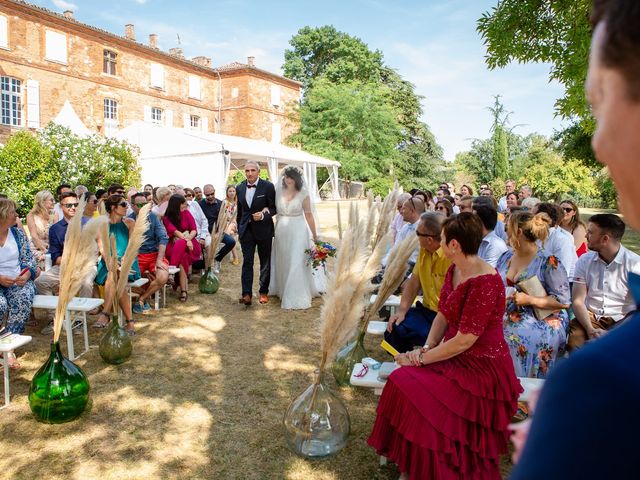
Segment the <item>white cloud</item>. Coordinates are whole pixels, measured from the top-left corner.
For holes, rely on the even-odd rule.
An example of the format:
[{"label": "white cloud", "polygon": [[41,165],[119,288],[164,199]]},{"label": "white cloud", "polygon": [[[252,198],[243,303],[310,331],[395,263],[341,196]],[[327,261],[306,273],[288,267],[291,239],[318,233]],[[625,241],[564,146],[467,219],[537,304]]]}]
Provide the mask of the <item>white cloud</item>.
[{"label": "white cloud", "polygon": [[69,10],[74,11],[78,9],[78,5],[68,2],[64,0],[52,0],[53,4],[60,9],[65,10]]},{"label": "white cloud", "polygon": [[148,0],[134,0],[137,4],[142,5],[146,4]]}]

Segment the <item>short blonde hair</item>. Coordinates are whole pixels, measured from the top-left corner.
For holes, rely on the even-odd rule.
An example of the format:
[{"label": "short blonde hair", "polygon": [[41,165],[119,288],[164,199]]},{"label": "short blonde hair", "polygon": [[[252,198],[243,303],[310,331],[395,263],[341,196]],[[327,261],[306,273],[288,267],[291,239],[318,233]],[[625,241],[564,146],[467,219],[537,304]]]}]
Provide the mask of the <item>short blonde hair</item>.
[{"label": "short blonde hair", "polygon": [[167,187],[159,187],[156,192],[156,197],[158,201],[158,203],[162,203],[166,200],[172,195],[171,190]]},{"label": "short blonde hair", "polygon": [[9,218],[9,214],[12,209],[15,213],[17,211],[17,207],[16,203],[12,200],[7,198],[0,198],[0,221],[4,221]]}]

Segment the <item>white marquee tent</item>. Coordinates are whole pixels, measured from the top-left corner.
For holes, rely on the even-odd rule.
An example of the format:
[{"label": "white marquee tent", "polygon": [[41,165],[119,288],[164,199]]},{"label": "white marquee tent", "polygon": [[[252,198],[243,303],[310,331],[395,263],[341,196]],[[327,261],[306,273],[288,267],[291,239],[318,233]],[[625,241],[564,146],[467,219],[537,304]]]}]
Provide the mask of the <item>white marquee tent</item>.
[{"label": "white marquee tent", "polygon": [[338,183],[338,169],[340,163],[299,150],[279,144],[233,136],[217,134],[179,128],[165,127],[143,122],[137,122],[118,132],[115,137],[138,146],[140,150],[140,160],[143,182],[155,185],[180,184],[187,186],[201,185],[208,183],[213,184],[217,192],[223,192],[231,167],[241,169],[249,159],[266,166],[271,180],[275,180],[281,168],[288,164],[297,165],[302,169],[308,184],[312,186],[312,196],[319,200],[316,177],[317,166],[328,168],[333,198],[339,198]]}]

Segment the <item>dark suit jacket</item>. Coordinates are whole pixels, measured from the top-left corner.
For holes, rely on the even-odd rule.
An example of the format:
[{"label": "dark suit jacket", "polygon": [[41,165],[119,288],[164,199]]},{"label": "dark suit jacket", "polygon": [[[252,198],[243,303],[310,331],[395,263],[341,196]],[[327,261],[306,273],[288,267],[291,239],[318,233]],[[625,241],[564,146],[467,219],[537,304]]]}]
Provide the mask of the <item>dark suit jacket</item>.
[{"label": "dark suit jacket", "polygon": [[[545,384],[533,416],[533,422],[522,457],[513,472],[511,480],[547,479],[614,480],[638,479],[640,475],[637,458],[640,432],[640,417],[637,410],[640,403],[640,313],[636,312],[621,325],[601,338],[576,352],[568,360],[560,361]],[[640,275],[629,274],[629,282],[637,304],[640,300]]]},{"label": "dark suit jacket", "polygon": [[[260,179],[257,184],[251,207],[247,204],[246,200],[247,184],[246,180],[239,184],[236,188],[238,201],[237,206],[237,215],[238,233],[241,240],[247,234],[252,234],[256,242],[273,237],[274,233],[274,226],[272,217],[276,214],[275,197],[275,187],[271,182]],[[253,221],[251,214],[262,211],[266,208],[269,212],[265,214],[264,219],[259,221]]]}]

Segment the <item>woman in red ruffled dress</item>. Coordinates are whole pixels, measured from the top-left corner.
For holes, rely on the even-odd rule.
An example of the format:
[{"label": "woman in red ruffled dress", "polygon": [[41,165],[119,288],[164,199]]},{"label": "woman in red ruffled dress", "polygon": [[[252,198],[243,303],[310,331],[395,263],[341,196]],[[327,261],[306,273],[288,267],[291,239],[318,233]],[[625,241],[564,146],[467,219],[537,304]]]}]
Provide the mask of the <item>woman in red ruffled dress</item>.
[{"label": "woman in red ruffled dress", "polygon": [[401,367],[390,375],[378,405],[376,422],[368,442],[378,453],[387,457],[398,465],[404,479],[500,479],[499,467],[500,455],[507,452],[509,423],[517,408],[517,399],[522,389],[515,375],[512,360],[503,334],[502,321],[505,309],[505,291],[501,278],[495,269],[476,256],[482,238],[482,223],[473,213],[462,213],[444,220],[442,246],[445,255],[454,262],[448,271],[440,296],[439,310],[424,347],[394,357]]}]

